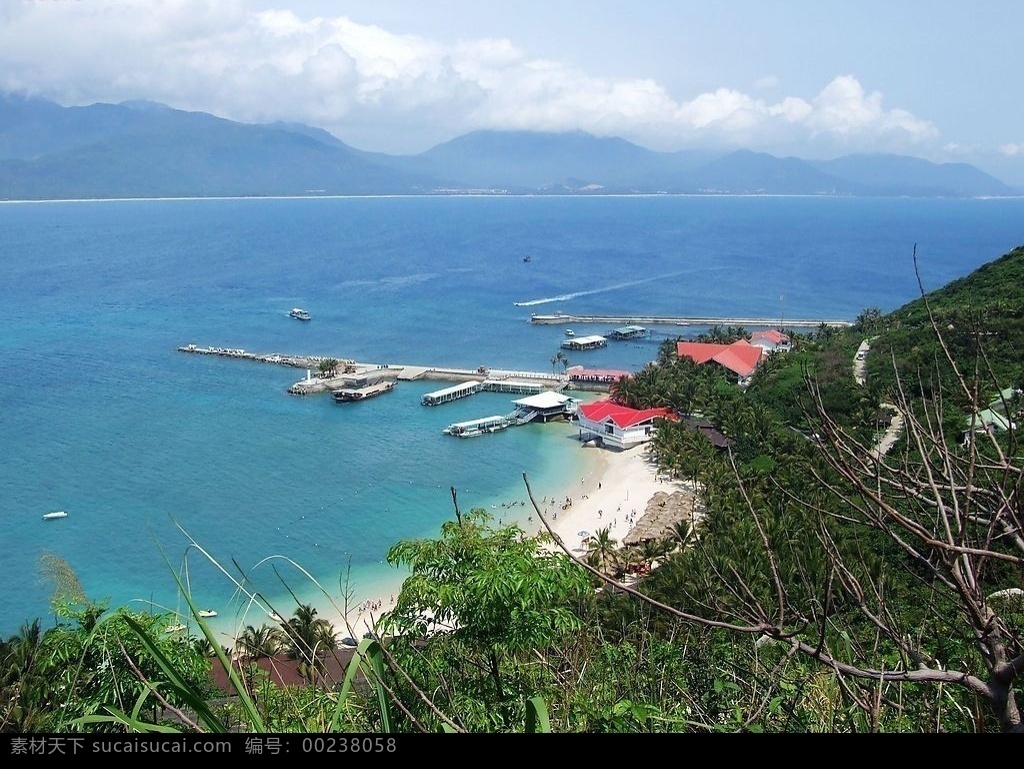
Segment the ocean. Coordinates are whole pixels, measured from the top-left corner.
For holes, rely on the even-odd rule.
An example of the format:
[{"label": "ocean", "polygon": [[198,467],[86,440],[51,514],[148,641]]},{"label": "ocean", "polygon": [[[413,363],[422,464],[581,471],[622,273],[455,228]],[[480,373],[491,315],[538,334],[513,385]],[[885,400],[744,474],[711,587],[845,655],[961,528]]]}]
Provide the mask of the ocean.
[{"label": "ocean", "polygon": [[[269,353],[324,355],[372,363],[551,371],[565,328],[530,324],[531,313],[854,320],[865,307],[888,311],[931,291],[1024,243],[1024,199],[944,200],[790,197],[449,197],[200,199],[0,203],[0,540],[0,635],[9,636],[33,618],[50,627],[53,581],[44,565],[50,554],[66,561],[90,599],[147,611],[184,611],[179,579],[202,607],[216,608],[222,629],[266,622],[265,612],[242,601],[231,578],[243,574],[285,615],[298,599],[316,605],[381,595],[403,576],[385,564],[387,549],[401,539],[438,536],[442,522],[454,519],[453,487],[460,510],[480,507],[521,522],[527,511],[500,504],[525,498],[524,474],[538,496],[560,492],[589,468],[570,424],[530,425],[465,441],[441,434],[448,423],[511,411],[514,396],[486,393],[428,409],[419,398],[444,382],[400,382],[392,393],[363,403],[335,404],[329,396],[290,396],[286,389],[306,372],[284,366],[179,353],[189,343]],[[653,336],[569,355],[571,365],[636,370],[655,358],[661,340],[701,329],[652,326]],[[310,323],[287,317],[296,305],[312,312]],[[44,512],[67,509],[67,519],[43,521]],[[581,327],[576,333],[605,333],[604,327]]]}]

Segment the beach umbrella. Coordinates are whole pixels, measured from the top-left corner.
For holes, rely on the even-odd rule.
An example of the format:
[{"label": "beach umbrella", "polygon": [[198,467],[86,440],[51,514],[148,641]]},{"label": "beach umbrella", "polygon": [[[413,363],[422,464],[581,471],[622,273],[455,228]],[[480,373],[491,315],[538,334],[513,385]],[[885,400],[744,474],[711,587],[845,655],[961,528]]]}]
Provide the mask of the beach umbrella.
[{"label": "beach umbrella", "polygon": [[585,530],[582,530],[578,532],[578,536],[583,537],[587,537],[591,536],[589,532]]}]

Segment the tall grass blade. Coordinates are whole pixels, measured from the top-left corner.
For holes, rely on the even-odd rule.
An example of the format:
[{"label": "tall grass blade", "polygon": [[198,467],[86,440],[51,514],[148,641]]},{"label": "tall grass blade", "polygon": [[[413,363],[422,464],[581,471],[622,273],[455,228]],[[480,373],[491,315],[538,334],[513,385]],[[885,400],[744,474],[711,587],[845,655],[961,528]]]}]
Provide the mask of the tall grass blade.
[{"label": "tall grass blade", "polygon": [[373,688],[378,698],[378,706],[382,733],[390,733],[392,729],[387,691],[381,684],[384,668],[384,656],[378,642],[373,639],[364,639],[356,649],[347,669],[331,725],[333,730],[339,730],[340,724],[341,710],[351,692],[358,675],[361,672]]},{"label": "tall grass blade", "polygon": [[153,640],[147,630],[132,617],[126,615],[124,619],[129,628],[134,632],[145,649],[153,658],[161,670],[168,678],[168,687],[174,691],[189,708],[193,710],[211,732],[223,733],[228,731],[228,727],[215,716],[200,693],[193,684],[184,678]]},{"label": "tall grass blade", "polygon": [[550,733],[551,729],[548,710],[544,698],[537,696],[526,701],[526,718],[525,729],[526,733]]}]

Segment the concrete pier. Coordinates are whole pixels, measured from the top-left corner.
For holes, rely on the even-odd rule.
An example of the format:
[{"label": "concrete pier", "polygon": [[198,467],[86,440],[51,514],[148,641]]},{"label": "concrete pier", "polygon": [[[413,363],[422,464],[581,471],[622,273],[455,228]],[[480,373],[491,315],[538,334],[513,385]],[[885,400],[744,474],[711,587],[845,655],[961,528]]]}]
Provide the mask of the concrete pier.
[{"label": "concrete pier", "polygon": [[848,327],[853,325],[851,321],[830,319],[798,319],[739,317],[677,317],[655,316],[614,316],[574,315],[557,313],[552,315],[533,314],[530,319],[531,323],[540,325],[581,324],[634,325],[638,324],[653,325],[697,326],[738,326],[746,328],[817,328],[823,325],[831,327]]},{"label": "concrete pier", "polygon": [[[427,380],[459,383],[472,381],[481,383],[481,389],[500,392],[521,393],[535,392],[539,389],[562,389],[568,381],[566,377],[543,372],[531,372],[490,369],[481,366],[475,369],[463,369],[417,365],[360,363],[354,360],[331,356],[308,356],[249,352],[243,349],[186,344],[178,347],[177,351],[190,354],[209,355],[281,365],[306,370],[306,377],[287,388],[289,393],[299,395],[333,392],[340,389],[357,386],[369,377],[382,377],[404,381]],[[338,367],[334,376],[323,376],[318,371],[320,363],[328,358],[337,361]]]}]

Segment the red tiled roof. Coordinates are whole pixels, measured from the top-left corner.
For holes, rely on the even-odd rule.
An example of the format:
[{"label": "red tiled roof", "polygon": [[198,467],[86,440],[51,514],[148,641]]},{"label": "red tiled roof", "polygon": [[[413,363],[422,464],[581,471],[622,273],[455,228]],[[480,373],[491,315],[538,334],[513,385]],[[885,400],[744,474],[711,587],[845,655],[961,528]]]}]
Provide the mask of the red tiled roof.
[{"label": "red tiled roof", "polygon": [[712,360],[740,376],[748,376],[753,373],[763,353],[761,348],[742,339],[727,345],[723,344],[684,342],[677,342],[677,357],[689,357],[700,365]]},{"label": "red tiled roof", "polygon": [[763,353],[761,348],[751,344],[745,340],[740,340],[730,345],[721,353],[715,356],[715,361],[741,376],[748,376],[754,372]]},{"label": "red tiled roof", "polygon": [[714,359],[715,356],[727,348],[727,345],[714,343],[682,342],[677,342],[677,357],[688,357],[694,360],[694,362],[700,365]]},{"label": "red tiled roof", "polygon": [[777,330],[771,329],[772,330],[756,331],[751,334],[751,341],[763,339],[776,344],[788,343],[790,340],[788,336]]},{"label": "red tiled roof", "polygon": [[[282,654],[273,657],[261,657],[250,661],[267,674],[270,680],[279,686],[302,686],[309,685],[310,681],[304,677],[300,671],[299,662]],[[318,672],[317,680],[329,684],[337,684],[344,680],[348,666],[355,652],[354,648],[344,647],[319,656],[323,667]],[[233,689],[227,673],[218,660],[214,658],[211,674],[214,685],[225,694],[233,694]],[[247,663],[234,659],[231,664],[239,674],[246,669]]]},{"label": "red tiled roof", "polygon": [[609,400],[603,400],[579,406],[579,410],[587,420],[595,422],[611,421],[619,427],[624,429],[657,417],[676,418],[669,408],[656,408],[639,410],[616,404]]}]

